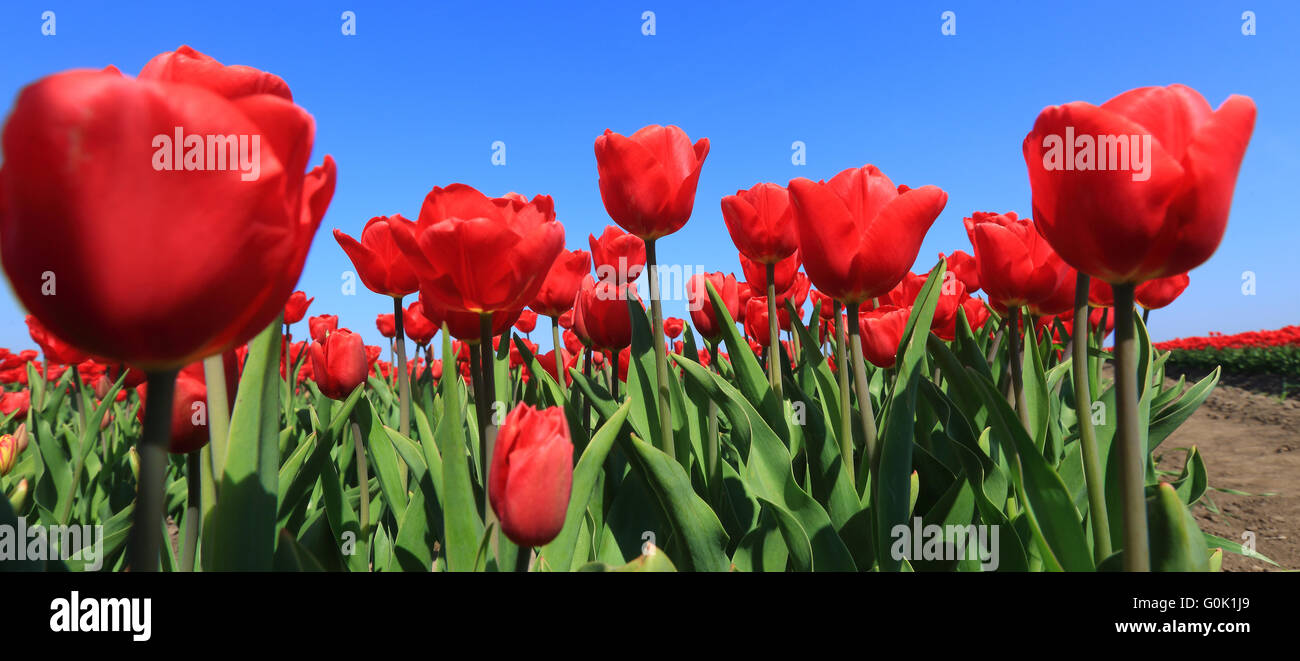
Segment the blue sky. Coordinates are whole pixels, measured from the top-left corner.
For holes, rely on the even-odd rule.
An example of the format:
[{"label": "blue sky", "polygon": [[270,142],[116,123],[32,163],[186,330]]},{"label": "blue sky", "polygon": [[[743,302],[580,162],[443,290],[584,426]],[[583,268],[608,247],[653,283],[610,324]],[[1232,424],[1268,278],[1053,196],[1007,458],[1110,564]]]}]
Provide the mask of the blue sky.
[{"label": "blue sky", "polygon": [[[660,261],[740,272],[722,217],[718,199],[757,182],[828,178],[844,168],[874,163],[898,183],[939,185],[950,199],[920,251],[916,270],[930,268],[939,251],[971,250],[960,220],[974,210],[1029,212],[1030,193],[1020,144],[1043,106],[1078,100],[1099,103],[1132,87],[1185,83],[1201,91],[1214,107],[1234,92],[1254,97],[1259,112],[1254,136],[1243,163],[1226,236],[1216,256],[1191,274],[1191,287],[1173,306],[1152,315],[1155,338],[1278,327],[1300,321],[1294,264],[1300,237],[1294,193],[1300,178],[1300,88],[1293,70],[1300,61],[1300,6],[1289,2],[1066,3],[930,2],[710,3],[651,0],[573,4],[525,2],[460,3],[262,2],[183,3],[6,2],[0,13],[0,97],[6,116],[20,87],[42,76],[69,68],[115,66],[133,75],[155,54],[186,43],[226,63],[252,65],[281,75],[318,122],[314,164],[328,152],[338,161],[339,184],[299,283],[315,300],[311,313],[333,312],[371,343],[380,343],[374,315],[392,310],[389,300],[364,290],[346,297],[339,286],[351,265],[330,234],[337,227],[355,236],[369,217],[400,212],[414,219],[429,188],[463,181],[495,196],[511,191],[552,194],[571,249],[610,223],[599,196],[592,142],[606,127],[625,134],[651,123],[678,124],[694,138],[709,136],[712,148],[700,179],[694,216],[682,231],[659,242]],[[0,294],[0,347],[33,347],[12,293]],[[340,30],[344,10],[356,12],[357,35],[344,36]],[[56,35],[41,35],[42,11],[56,12]],[[1257,35],[1242,36],[1243,10],[1255,12]],[[940,34],[944,11],[956,13],[956,36]],[[806,143],[806,166],[791,164],[793,141]],[[491,144],[506,144],[506,166],[493,166]],[[642,13],[654,11],[656,35],[642,35]],[[1256,295],[1241,294],[1245,271],[1256,274]],[[681,301],[666,304],[666,314],[686,317]],[[544,320],[532,338],[549,346]]]}]

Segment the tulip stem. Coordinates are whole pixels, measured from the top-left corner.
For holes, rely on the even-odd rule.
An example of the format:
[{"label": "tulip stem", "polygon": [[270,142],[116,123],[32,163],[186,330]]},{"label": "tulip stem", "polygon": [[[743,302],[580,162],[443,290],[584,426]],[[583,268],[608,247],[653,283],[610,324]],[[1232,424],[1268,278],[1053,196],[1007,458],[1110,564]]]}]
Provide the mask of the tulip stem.
[{"label": "tulip stem", "polygon": [[1146,326],[1149,319],[1150,312],[1151,312],[1150,308],[1144,308],[1143,310],[1142,319],[1143,325]]},{"label": "tulip stem", "polygon": [[[878,470],[877,435],[869,387],[866,377],[866,371],[858,321],[859,315],[859,303],[850,303],[847,307],[848,318],[846,323],[850,340],[856,393],[857,391],[860,415],[864,433],[864,472],[869,476],[874,476]],[[848,323],[848,319],[852,319],[854,323]]]},{"label": "tulip stem", "polygon": [[[480,428],[484,430],[483,463],[483,485],[485,492],[489,483],[489,472],[495,448],[496,427],[492,419],[496,402],[496,397],[494,381],[495,363],[494,348],[492,342],[492,313],[480,313],[480,342],[479,349],[482,353],[480,367],[483,373],[483,385],[484,405],[480,409]],[[485,525],[497,520],[494,510],[490,506],[489,499],[485,498]]]},{"label": "tulip stem", "polygon": [[202,502],[201,457],[201,449],[187,454],[186,461],[187,505],[185,517],[185,535],[182,558],[180,572],[192,572],[196,569],[195,560],[202,519],[201,506]]},{"label": "tulip stem", "polygon": [[228,393],[223,354],[206,357],[203,362],[206,392],[209,436],[212,449],[212,470],[218,485],[224,468],[229,431],[231,404],[228,400]]},{"label": "tulip stem", "polygon": [[836,301],[832,303],[835,322],[836,343],[835,348],[835,357],[840,395],[840,427],[839,440],[842,459],[850,479],[850,483],[854,483],[855,467],[853,461],[854,446],[849,383],[849,368],[845,362],[847,337],[846,336],[845,320],[841,313],[842,305]]},{"label": "tulip stem", "polygon": [[1124,514],[1123,564],[1126,571],[1146,572],[1150,570],[1145,494],[1144,455],[1138,417],[1137,346],[1135,329],[1134,296],[1135,284],[1112,285],[1114,293],[1116,343],[1115,347],[1116,363],[1115,371],[1118,412],[1117,428],[1122,504]]},{"label": "tulip stem", "polygon": [[[707,438],[705,446],[705,469],[710,496],[710,501],[716,506],[720,504],[722,481],[722,476],[720,468],[720,443],[718,427],[719,408],[714,400],[710,397],[709,401],[707,427]],[[709,351],[710,367],[717,374],[721,374],[718,362],[718,349],[717,342],[707,342]]]},{"label": "tulip stem", "polygon": [[409,375],[407,371],[402,299],[393,296],[395,333],[394,343],[396,347],[399,390],[399,431],[402,436],[410,438],[410,409],[411,389]]},{"label": "tulip stem", "polygon": [[671,457],[676,458],[673,435],[671,401],[668,381],[669,375],[664,334],[657,258],[656,254],[655,239],[644,240],[649,270],[649,281],[652,316],[652,332],[656,361],[659,418],[662,443],[661,449]]},{"label": "tulip stem", "polygon": [[[475,404],[480,454],[481,475],[484,485],[487,485],[486,475],[487,465],[491,458],[486,456],[487,438],[486,440],[487,399],[484,393],[481,354],[477,346],[472,346],[469,351],[470,355],[470,374]],[[491,508],[485,503],[485,514]]]},{"label": "tulip stem", "polygon": [[782,368],[780,362],[780,345],[776,304],[775,277],[775,264],[766,264],[766,285],[768,316],[769,344],[768,359],[768,366],[769,382],[779,401],[783,398],[781,376]]},{"label": "tulip stem", "polygon": [[999,325],[988,347],[986,354],[986,361],[991,370],[994,365],[1007,327],[1007,322],[1004,318]]},{"label": "tulip stem", "polygon": [[[1033,432],[1029,419],[1024,389],[1022,368],[1023,352],[1021,345],[1020,329],[1021,311],[1019,306],[1012,306],[1009,311],[1008,323],[1009,357],[1009,365],[1012,379],[1011,383],[1014,395],[1015,408],[1022,424],[1032,438]],[[1032,337],[1030,328],[1026,328],[1026,340]]]},{"label": "tulip stem", "polygon": [[358,423],[352,421],[351,428],[354,441],[358,480],[360,488],[359,521],[360,538],[368,543],[369,537],[370,507],[368,463]]},{"label": "tulip stem", "polygon": [[561,334],[557,316],[551,316],[553,340],[553,351],[555,362],[557,380],[562,393],[567,396],[566,376],[563,364],[563,359],[561,353]]},{"label": "tulip stem", "polygon": [[[1094,544],[1094,559],[1099,565],[1112,551],[1107,508],[1105,501],[1102,466],[1091,417],[1092,402],[1089,386],[1087,350],[1088,346],[1088,333],[1086,323],[1081,328],[1076,322],[1074,335],[1071,339],[1072,351],[1072,369],[1076,414],[1078,421]],[[1077,275],[1074,305],[1074,319],[1086,319],[1088,314],[1088,297],[1090,276],[1080,270]]]},{"label": "tulip stem", "polygon": [[139,467],[136,504],[129,540],[131,572],[158,572],[161,537],[160,523],[164,516],[164,481],[171,424],[172,407],[177,369],[147,372],[148,399],[154,403],[144,409],[143,435],[138,445]]}]

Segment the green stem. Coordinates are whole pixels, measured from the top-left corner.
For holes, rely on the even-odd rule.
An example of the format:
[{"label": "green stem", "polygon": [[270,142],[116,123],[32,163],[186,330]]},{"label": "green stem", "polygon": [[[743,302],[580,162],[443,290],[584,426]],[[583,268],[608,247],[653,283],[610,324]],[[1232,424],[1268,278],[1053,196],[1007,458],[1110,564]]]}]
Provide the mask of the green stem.
[{"label": "green stem", "polygon": [[[1009,359],[1015,405],[1018,414],[1022,424],[1032,437],[1033,431],[1029,418],[1024,389],[1022,368],[1023,354],[1020,332],[1020,323],[1021,312],[1019,306],[1012,306],[1009,311],[1009,322],[1007,336],[1009,340]],[[1026,339],[1032,338],[1032,329],[1026,328]]]},{"label": "green stem", "polygon": [[1115,308],[1116,397],[1118,407],[1117,438],[1120,455],[1120,484],[1124,517],[1123,562],[1125,570],[1144,572],[1150,570],[1146,512],[1144,462],[1145,450],[1142,446],[1138,415],[1137,348],[1134,307],[1134,284],[1113,285]]},{"label": "green stem", "polygon": [[361,539],[369,541],[370,504],[368,463],[360,431],[359,424],[353,421],[351,426],[354,441],[358,480],[360,488],[360,498],[359,527]]},{"label": "green stem", "polygon": [[[494,451],[497,429],[493,420],[496,398],[494,381],[495,363],[494,349],[492,345],[492,313],[480,313],[480,342],[479,349],[482,354],[480,365],[483,376],[483,386],[484,406],[479,408],[480,416],[479,424],[484,438],[482,463],[483,467],[482,478],[485,492],[489,481],[489,473]],[[490,505],[489,499],[485,498],[485,525],[497,521],[496,516]]]},{"label": "green stem", "polygon": [[[479,455],[483,484],[487,485],[486,474],[487,466],[490,462],[490,457],[486,456],[487,440],[486,422],[489,417],[487,398],[484,392],[481,353],[478,346],[470,346],[470,370],[476,413],[479,448]],[[484,517],[486,518],[491,509],[485,497],[484,502]],[[444,402],[444,406],[450,405]]]},{"label": "green stem", "polygon": [[218,478],[223,474],[229,431],[231,404],[228,399],[228,394],[223,356],[218,354],[205,358],[203,362],[207,399],[210,446],[212,447],[212,474]]},{"label": "green stem", "polygon": [[[1105,501],[1102,466],[1091,417],[1092,400],[1089,386],[1087,354],[1088,344],[1088,333],[1086,325],[1082,327],[1076,325],[1074,335],[1071,339],[1072,351],[1072,369],[1076,414],[1078,419],[1086,485],[1088,494],[1090,519],[1094,537],[1094,559],[1098,564],[1112,553],[1110,536],[1108,514]],[[1077,278],[1074,312],[1074,319],[1086,319],[1088,312],[1088,294],[1091,277],[1080,271]]]},{"label": "green stem", "polygon": [[552,316],[553,351],[555,362],[557,380],[562,393],[567,396],[566,376],[561,353],[561,334],[557,316]]},{"label": "green stem", "polygon": [[195,561],[197,548],[202,522],[201,449],[187,454],[186,459],[187,505],[185,520],[185,534],[180,571],[185,572],[193,572],[196,568]]},{"label": "green stem", "polygon": [[532,553],[532,547],[523,546],[516,549],[516,554],[514,572],[525,573],[529,571],[530,564]]},{"label": "green stem", "polygon": [[399,390],[399,431],[403,437],[410,438],[410,409],[411,389],[409,376],[406,366],[406,356],[402,301],[401,297],[393,297],[395,325],[395,334],[394,343],[396,347]]},{"label": "green stem", "polygon": [[167,451],[170,434],[172,405],[177,369],[148,372],[147,383],[149,399],[153,404],[147,406],[144,415],[143,435],[138,446],[139,461],[136,506],[129,538],[130,567],[133,572],[158,572],[161,537],[159,526],[164,516],[164,481],[167,462]]},{"label": "green stem", "polygon": [[661,449],[671,457],[676,458],[673,435],[671,401],[668,381],[669,375],[664,337],[663,320],[658,273],[658,265],[655,247],[656,239],[645,240],[646,253],[649,270],[649,281],[652,315],[652,340],[654,344],[656,363],[659,417],[662,443]]},{"label": "green stem", "polygon": [[842,459],[850,478],[851,483],[854,479],[855,467],[853,461],[854,446],[849,383],[849,375],[850,369],[846,363],[846,323],[841,313],[841,304],[835,300],[833,307],[836,331],[835,357],[840,396],[840,427],[839,440]]},{"label": "green stem", "polygon": [[768,371],[770,387],[776,394],[778,401],[783,398],[781,375],[782,371],[775,288],[775,264],[765,264],[766,274],[769,340],[768,363]]},{"label": "green stem", "polygon": [[[705,446],[705,470],[710,493],[711,502],[715,504],[720,503],[722,480],[720,457],[720,441],[718,427],[719,408],[714,400],[710,397],[708,410],[707,435]],[[710,361],[710,367],[716,374],[721,374],[718,364],[718,353],[717,342],[708,342]]]},{"label": "green stem", "polygon": [[859,326],[857,322],[859,315],[859,303],[848,304],[847,317],[855,323],[846,323],[850,340],[855,384],[864,436],[864,453],[863,460],[866,476],[875,476],[878,467],[877,436],[869,387],[867,379]]}]

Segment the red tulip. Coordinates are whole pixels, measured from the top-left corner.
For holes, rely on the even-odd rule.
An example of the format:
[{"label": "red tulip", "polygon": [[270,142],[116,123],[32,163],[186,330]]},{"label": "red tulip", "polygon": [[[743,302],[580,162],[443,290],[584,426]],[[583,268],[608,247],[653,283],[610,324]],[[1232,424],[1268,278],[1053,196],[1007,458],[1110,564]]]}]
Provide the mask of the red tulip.
[{"label": "red tulip", "polygon": [[529,202],[516,195],[493,199],[466,185],[453,184],[445,189],[436,187],[427,195],[414,230],[393,224],[395,239],[419,276],[421,295],[431,299],[439,308],[480,313],[521,309],[535,298],[564,243],[564,228],[556,221],[552,199],[541,194]]},{"label": "red tulip", "polygon": [[338,229],[332,231],[336,240],[351,260],[363,284],[373,292],[397,298],[416,292],[419,285],[414,271],[393,238],[393,225],[403,225],[408,232],[414,232],[414,224],[399,214],[390,217],[380,216],[370,219],[364,227],[359,242]]},{"label": "red tulip", "polygon": [[760,183],[747,190],[722,198],[721,205],[724,221],[734,243],[741,254],[750,260],[759,264],[777,264],[794,254],[798,247],[789,195],[786,189],[773,183]]},{"label": "red tulip", "polygon": [[[0,169],[0,260],[21,303],[54,333],[81,350],[150,369],[174,368],[245,342],[278,316],[299,277],[310,244],[334,190],[334,162],[327,156],[323,165],[304,175],[313,142],[314,124],[310,115],[293,103],[287,85],[276,76],[245,66],[227,67],[187,46],[153,58],[135,79],[113,69],[68,71],[43,78],[20,91],[3,132],[4,167]],[[187,142],[207,139],[208,152]],[[233,143],[218,143],[218,136],[237,136]],[[228,164],[214,157],[235,151]],[[203,163],[204,153],[214,154],[213,163]]]},{"label": "red tulip", "polygon": [[718,293],[733,320],[740,318],[742,310],[737,281],[733,275],[716,272],[707,274],[694,274],[687,283],[688,310],[696,330],[706,339],[715,342],[720,338],[722,330],[720,321],[717,317],[704,282],[711,282]]},{"label": "red tulip", "polygon": [[621,227],[644,240],[650,240],[677,232],[691,216],[700,170],[709,150],[709,140],[703,137],[693,145],[685,132],[676,126],[650,125],[629,136],[624,136],[608,130],[594,142],[601,196],[608,214]]},{"label": "red tulip", "polygon": [[733,318],[737,322],[743,324],[745,320],[745,313],[748,301],[757,294],[761,294],[765,292],[765,287],[762,293],[757,291],[746,282],[737,281],[738,314]]},{"label": "red tulip", "polygon": [[[0,477],[9,474],[18,462],[18,458],[29,444],[29,439],[25,424],[20,424],[14,434],[6,434],[0,435]],[[0,393],[1,399],[4,393]]]},{"label": "red tulip", "polygon": [[[553,350],[535,357],[545,371],[554,379],[558,382],[560,377],[556,374],[556,367],[555,350]],[[559,347],[564,366],[565,372],[564,378],[567,385],[572,383],[572,376],[568,371],[569,369],[577,366],[577,355],[572,354],[563,347]]]},{"label": "red tulip", "polygon": [[[426,345],[443,323],[447,325],[448,331],[452,337],[472,345],[480,345],[481,331],[481,314],[473,312],[441,309],[422,291],[419,300],[413,303],[411,307],[419,305],[432,321],[427,327],[432,329],[426,337]],[[516,322],[522,310],[518,309],[493,313],[491,335],[495,337],[504,334]]]},{"label": "red tulip", "polygon": [[323,314],[309,318],[309,329],[310,337],[315,341],[323,341],[328,333],[335,331],[338,327],[338,315]]},{"label": "red tulip", "polygon": [[970,327],[974,331],[978,332],[987,322],[991,315],[984,301],[978,298],[971,297],[962,302],[962,307]]},{"label": "red tulip", "polygon": [[30,336],[40,347],[47,363],[54,363],[68,365],[75,365],[90,358],[88,355],[56,337],[45,328],[34,315],[26,315],[26,320]]},{"label": "red tulip", "polygon": [[[555,261],[551,266],[542,285],[530,306],[538,314],[555,318],[572,308],[574,300],[583,277],[591,271],[591,255],[584,250],[573,251],[561,251]],[[645,250],[642,244],[642,255]]]},{"label": "red tulip", "polygon": [[763,348],[770,346],[771,333],[770,332],[767,298],[755,296],[746,303],[746,309],[744,327],[747,335],[754,340]]},{"label": "red tulip", "polygon": [[336,400],[346,399],[367,377],[369,370],[369,362],[361,336],[346,329],[340,329],[332,333],[323,341],[314,341],[310,348],[312,376],[323,395]]},{"label": "red tulip", "polygon": [[869,165],[862,168],[844,170],[829,181],[815,182],[800,177],[789,183],[801,255],[806,272],[818,289],[846,304],[860,303],[881,295],[893,288],[909,270],[916,259],[922,239],[946,204],[947,194],[933,185],[900,191],[876,166]]},{"label": "red tulip", "polygon": [[1018,218],[1014,212],[1003,214],[977,212],[964,219],[967,232],[974,246],[982,288],[996,304],[1008,307],[1035,304],[1052,296],[1068,274],[1066,266],[1048,243],[1038,233],[1032,220]]},{"label": "red tulip", "polygon": [[558,321],[562,329],[569,329],[573,328],[574,310],[571,308],[559,316]]},{"label": "red tulip", "polygon": [[638,278],[646,264],[646,250],[644,240],[634,235],[625,233],[613,225],[607,226],[599,238],[589,234],[589,245],[591,249],[592,263],[597,279],[604,280],[614,278],[616,282],[632,282]]},{"label": "red tulip", "polygon": [[939,257],[947,261],[947,272],[951,272],[965,287],[968,293],[973,293],[981,289],[979,278],[978,267],[975,257],[960,250],[956,250],[950,255],[939,254]]},{"label": "red tulip", "polygon": [[300,322],[305,315],[314,298],[307,298],[304,292],[300,291],[294,291],[287,300],[284,307],[284,324],[292,324]]},{"label": "red tulip", "polygon": [[627,297],[634,297],[639,301],[635,285],[618,285],[609,281],[595,282],[591,275],[586,275],[575,301],[575,330],[580,337],[586,337],[594,348],[605,351],[616,351],[630,345],[632,332]]},{"label": "red tulip", "polygon": [[1071,266],[1110,283],[1135,283],[1185,272],[1207,260],[1217,248],[1224,233],[1238,170],[1254,127],[1256,108],[1250,97],[1232,95],[1215,111],[1197,91],[1182,85],[1139,88],[1120,94],[1098,107],[1081,101],[1043,109],[1022,145],[1032,190],[1034,214],[1043,235]]},{"label": "red tulip", "polygon": [[0,393],[0,415],[4,415],[15,414],[15,417],[25,416],[30,407],[31,395],[29,389],[16,392],[6,392]]},{"label": "red tulip", "polygon": [[1096,307],[1110,307],[1114,305],[1113,291],[1111,285],[1103,280],[1095,278],[1091,278],[1089,284],[1089,305]]},{"label": "red tulip", "polygon": [[[777,294],[783,293],[790,289],[795,284],[801,263],[800,254],[796,251],[775,265],[774,274],[774,289]],[[766,265],[749,260],[743,253],[738,256],[747,283],[756,296],[766,296],[767,290]]]},{"label": "red tulip", "polygon": [[581,352],[585,345],[575,332],[571,330],[565,330],[562,334],[562,341],[565,348],[572,354],[576,355]]},{"label": "red tulip", "polygon": [[391,339],[396,337],[395,318],[395,314],[391,313],[385,314],[380,313],[377,317],[376,322],[376,327],[382,336]]},{"label": "red tulip", "polygon": [[426,314],[433,311],[423,305],[421,301],[425,300],[422,291],[420,300],[414,301],[403,311],[403,329],[407,337],[411,339],[417,346],[424,346],[430,343],[438,331],[441,320],[437,315]]},{"label": "red tulip", "polygon": [[507,415],[498,434],[489,474],[489,499],[501,525],[501,531],[511,540],[522,547],[540,547],[554,539],[563,527],[569,503],[573,470],[573,449],[563,408],[555,407],[539,410],[522,403]]},{"label": "red tulip", "polygon": [[1165,307],[1174,301],[1186,289],[1190,282],[1190,277],[1185,273],[1147,281],[1137,286],[1135,292],[1135,299],[1138,304],[1147,309],[1159,309]]},{"label": "red tulip", "polygon": [[668,338],[675,339],[681,335],[685,328],[685,322],[681,318],[669,317],[664,320],[664,331]]},{"label": "red tulip", "polygon": [[[207,409],[207,393],[203,362],[195,362],[177,372],[172,403],[171,425],[168,446],[169,452],[175,454],[187,454],[203,448],[209,442],[208,419],[211,414]],[[238,386],[236,357],[234,351],[227,351],[222,355],[226,384],[228,405],[233,407]],[[148,389],[145,383],[135,386],[142,405],[137,409],[137,418],[143,423],[148,396]]]},{"label": "red tulip", "polygon": [[887,305],[871,310],[862,310],[859,315],[859,321],[863,354],[867,361],[880,368],[888,368],[894,366],[898,349],[911,311],[909,307]]},{"label": "red tulip", "polygon": [[1062,262],[1062,274],[1056,287],[1047,298],[1028,304],[1028,309],[1031,314],[1042,317],[1055,315],[1073,309],[1077,282],[1077,271]]},{"label": "red tulip", "polygon": [[530,333],[535,329],[538,315],[534,310],[523,309],[520,313],[517,320],[514,324],[514,328],[520,332],[526,334]]}]

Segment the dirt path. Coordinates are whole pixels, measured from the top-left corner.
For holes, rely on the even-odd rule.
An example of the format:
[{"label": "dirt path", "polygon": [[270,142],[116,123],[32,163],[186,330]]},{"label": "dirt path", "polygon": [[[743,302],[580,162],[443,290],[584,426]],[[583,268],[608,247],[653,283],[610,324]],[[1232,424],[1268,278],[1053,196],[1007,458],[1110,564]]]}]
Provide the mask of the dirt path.
[{"label": "dirt path", "polygon": [[[1300,569],[1300,400],[1256,392],[1220,383],[1202,407],[1161,445],[1160,469],[1181,471],[1186,451],[1174,449],[1196,445],[1205,460],[1210,488],[1206,496],[1220,511],[1213,512],[1204,498],[1193,510],[1204,531],[1244,544],[1243,533],[1252,532],[1257,551],[1290,570]],[[1224,571],[1278,571],[1277,566],[1225,552]],[[1218,487],[1252,494],[1240,495],[1216,491]],[[1187,374],[1189,384],[1200,375]]]}]

